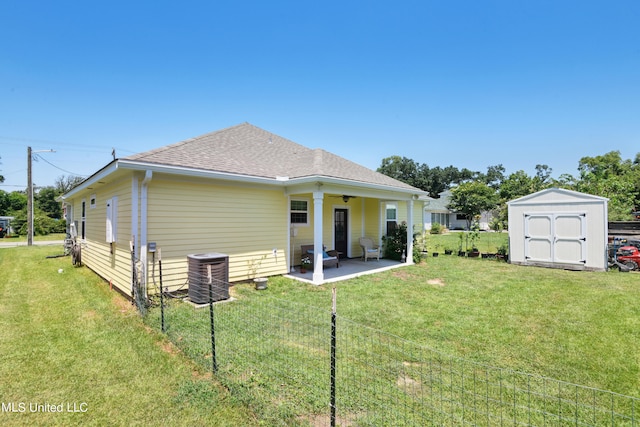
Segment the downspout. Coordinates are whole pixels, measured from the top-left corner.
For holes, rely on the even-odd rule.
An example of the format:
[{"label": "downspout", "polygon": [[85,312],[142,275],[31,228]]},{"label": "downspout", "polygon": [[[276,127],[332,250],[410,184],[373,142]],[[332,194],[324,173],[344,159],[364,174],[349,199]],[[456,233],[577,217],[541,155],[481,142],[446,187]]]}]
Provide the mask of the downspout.
[{"label": "downspout", "polygon": [[287,226],[288,232],[287,239],[287,251],[289,255],[287,261],[287,271],[291,272],[295,271],[293,266],[294,250],[294,242],[297,231],[291,221],[291,196],[286,194],[287,204]]},{"label": "downspout", "polygon": [[414,221],[413,217],[414,201],[415,200],[411,199],[407,203],[407,243],[406,264],[414,264],[413,257],[413,229]]},{"label": "downspout", "polygon": [[[131,198],[131,231],[133,244],[135,245],[135,254],[139,259],[139,248],[138,250],[139,241],[139,180],[137,176],[133,175],[131,186],[132,195]],[[131,292],[132,297],[134,294],[133,282],[134,280],[134,269],[132,268],[130,281],[132,287]]]},{"label": "downspout", "polygon": [[148,253],[147,248],[148,202],[148,185],[153,176],[153,172],[151,170],[147,170],[141,186],[140,205],[140,243],[139,241],[141,267],[142,271],[141,280],[145,298],[147,297],[147,273]]}]

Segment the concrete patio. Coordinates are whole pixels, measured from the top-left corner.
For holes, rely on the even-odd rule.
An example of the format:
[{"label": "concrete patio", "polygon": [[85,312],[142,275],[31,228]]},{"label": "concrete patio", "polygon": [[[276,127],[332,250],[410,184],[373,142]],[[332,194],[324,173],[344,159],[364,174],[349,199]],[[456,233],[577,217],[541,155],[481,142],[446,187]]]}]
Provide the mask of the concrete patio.
[{"label": "concrete patio", "polygon": [[[369,260],[365,262],[360,258],[355,258],[351,259],[341,259],[339,268],[329,267],[323,269],[324,276],[324,280],[321,284],[336,282],[358,277],[364,275],[374,274],[380,272],[405,266],[408,264],[386,259],[374,260]],[[284,276],[293,279],[308,283],[313,284],[313,270],[309,270],[305,273],[300,273],[300,268],[298,265],[295,270]]]}]

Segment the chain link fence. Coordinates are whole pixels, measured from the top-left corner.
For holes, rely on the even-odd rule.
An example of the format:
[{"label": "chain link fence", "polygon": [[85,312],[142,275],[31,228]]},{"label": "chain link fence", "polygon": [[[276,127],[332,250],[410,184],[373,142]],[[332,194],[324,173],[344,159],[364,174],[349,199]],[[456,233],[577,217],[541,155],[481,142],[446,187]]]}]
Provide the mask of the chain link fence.
[{"label": "chain link fence", "polygon": [[[193,360],[214,372],[214,376],[232,392],[233,396],[252,408],[265,425],[359,426],[634,426],[638,424],[638,399],[631,397],[529,374],[492,367],[449,356],[393,335],[361,325],[339,316],[334,309],[311,307],[275,297],[266,292],[257,292],[252,296],[198,305],[189,303],[184,289],[160,294],[146,315],[146,321],[166,333],[170,340]],[[216,301],[216,287],[223,292],[227,284],[217,283],[206,275],[199,280],[213,285],[208,288],[210,301]]]}]

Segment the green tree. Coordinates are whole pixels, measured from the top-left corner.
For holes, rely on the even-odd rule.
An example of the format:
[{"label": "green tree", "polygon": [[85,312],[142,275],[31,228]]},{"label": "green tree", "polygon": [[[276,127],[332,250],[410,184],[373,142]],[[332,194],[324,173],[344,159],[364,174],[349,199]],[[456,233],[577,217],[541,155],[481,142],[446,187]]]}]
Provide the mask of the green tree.
[{"label": "green tree", "polygon": [[500,164],[493,166],[488,166],[486,175],[481,173],[480,180],[484,182],[489,186],[495,189],[501,188],[500,187],[505,178],[504,174],[506,170],[502,164]]},{"label": "green tree", "polygon": [[381,166],[377,170],[377,171],[398,180],[428,192],[431,197],[437,197],[442,192],[462,182],[476,178],[480,174],[465,168],[461,170],[453,166],[448,166],[444,168],[438,167],[431,168],[426,164],[422,164],[406,157],[394,156],[383,158]]},{"label": "green tree", "polygon": [[636,155],[635,161],[623,160],[619,151],[612,151],[603,155],[592,157],[584,157],[580,160],[578,169],[580,173],[580,177],[576,184],[575,189],[582,192],[608,198],[608,215],[610,220],[632,220],[632,213],[640,203],[640,191],[638,187],[640,183],[640,165],[637,161],[640,156]]},{"label": "green tree", "polygon": [[381,165],[377,171],[383,174],[408,184],[416,186],[415,185],[418,179],[418,164],[411,159],[404,157],[396,156],[392,156],[383,159]]},{"label": "green tree", "polygon": [[529,176],[525,171],[521,170],[509,175],[503,182],[499,189],[498,193],[501,201],[505,203],[532,193],[536,191],[536,184],[533,177]]},{"label": "green tree", "polygon": [[9,195],[6,191],[0,190],[0,216],[8,216],[9,208],[10,210],[10,204]]},{"label": "green tree", "polygon": [[27,197],[26,192],[18,191],[14,191],[9,193],[8,197],[9,203],[9,207],[8,212],[10,213],[18,211],[22,209],[26,209],[27,203]]},{"label": "green tree", "polygon": [[85,179],[79,176],[69,175],[62,175],[57,178],[54,184],[54,188],[58,193],[58,195],[64,194],[72,189],[82,182]]},{"label": "green tree", "polygon": [[54,187],[50,186],[42,188],[35,194],[34,199],[35,206],[45,213],[49,217],[55,219],[62,219],[62,212],[61,203],[55,200],[60,194]]},{"label": "green tree", "polygon": [[[33,214],[34,222],[34,235],[46,235],[52,233],[64,233],[66,228],[66,224],[64,220],[57,220],[50,217],[42,210],[36,207]],[[12,213],[15,218],[12,222],[12,227],[18,235],[26,235],[28,230],[27,219],[27,209],[25,208]]]},{"label": "green tree", "polygon": [[479,215],[483,212],[493,210],[498,205],[498,196],[495,190],[482,181],[469,181],[461,184],[452,190],[450,201],[447,207],[453,211],[464,215],[467,222],[467,229],[471,229],[471,223],[474,217]]}]

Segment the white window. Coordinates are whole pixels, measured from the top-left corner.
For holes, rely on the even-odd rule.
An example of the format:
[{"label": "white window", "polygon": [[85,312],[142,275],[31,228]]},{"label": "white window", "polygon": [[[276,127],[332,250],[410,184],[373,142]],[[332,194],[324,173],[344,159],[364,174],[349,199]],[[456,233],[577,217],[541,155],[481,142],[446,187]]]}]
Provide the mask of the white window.
[{"label": "white window", "polygon": [[397,211],[398,209],[396,203],[386,203],[386,236],[392,235],[397,227]]},{"label": "white window", "polygon": [[86,201],[84,198],[81,203],[81,228],[80,232],[81,232],[80,236],[83,241],[86,237]]},{"label": "white window", "polygon": [[90,201],[89,203],[90,209],[95,209],[96,207],[96,196],[95,194],[90,196]]},{"label": "white window", "polygon": [[446,227],[446,228],[450,228],[449,215],[450,214],[444,213],[431,213],[431,222],[432,224],[437,223]]},{"label": "white window", "polygon": [[292,199],[290,202],[290,220],[291,224],[304,225],[308,225],[309,213],[309,204],[308,200],[298,199]]}]

